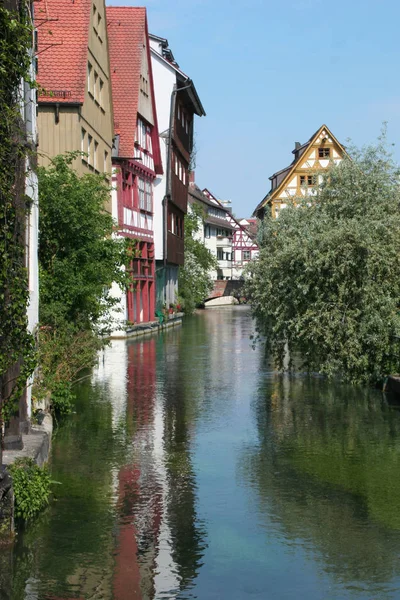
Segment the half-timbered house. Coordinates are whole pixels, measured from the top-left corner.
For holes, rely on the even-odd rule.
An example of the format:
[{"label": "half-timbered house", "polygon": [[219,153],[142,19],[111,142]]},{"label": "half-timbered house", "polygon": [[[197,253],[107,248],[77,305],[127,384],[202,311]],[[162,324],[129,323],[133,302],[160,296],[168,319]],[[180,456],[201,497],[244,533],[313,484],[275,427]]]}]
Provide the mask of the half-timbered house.
[{"label": "half-timbered house", "polygon": [[236,280],[242,278],[243,270],[247,263],[258,257],[259,249],[256,239],[256,235],[233,215],[230,208],[230,202],[224,202],[216,198],[208,189],[204,189],[203,193],[209,200],[213,202],[222,209],[226,210],[226,219],[231,228],[230,242],[231,252],[230,276],[225,278]]},{"label": "half-timbered house", "polygon": [[[118,225],[117,235],[132,240],[129,269],[131,282],[124,293],[114,286],[114,294],[119,297],[123,321],[134,324],[152,321],[155,317],[155,260],[154,237],[154,210],[153,189],[156,176],[162,174],[162,170],[147,22],[146,9],[133,7],[107,7],[107,14],[113,99],[115,139],[112,154],[113,174],[112,213]],[[125,330],[121,327],[118,336]]]},{"label": "half-timbered house", "polygon": [[315,194],[315,187],[322,179],[321,171],[333,164],[338,164],[346,153],[345,149],[335,137],[326,125],[322,125],[311,137],[308,141],[303,144],[296,142],[293,152],[294,158],[289,166],[275,173],[269,178],[271,182],[271,189],[255,209],[254,215],[262,219],[268,210],[274,218],[278,218],[281,210],[285,208],[295,198]]},{"label": "half-timbered house", "polygon": [[189,187],[189,195],[188,200],[189,208],[195,204],[201,206],[203,215],[202,220],[203,222],[199,228],[197,237],[215,257],[217,260],[218,266],[217,270],[210,272],[210,277],[214,280],[226,280],[232,278],[232,249],[233,227],[229,218],[229,210],[225,207],[213,196],[206,190],[201,191],[192,181]]}]

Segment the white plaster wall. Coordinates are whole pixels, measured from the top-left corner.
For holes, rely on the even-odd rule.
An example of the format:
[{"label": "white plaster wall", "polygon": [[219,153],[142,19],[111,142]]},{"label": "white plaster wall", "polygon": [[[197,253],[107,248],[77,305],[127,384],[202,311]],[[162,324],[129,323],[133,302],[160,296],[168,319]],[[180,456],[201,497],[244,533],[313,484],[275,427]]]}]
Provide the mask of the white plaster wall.
[{"label": "white plaster wall", "polygon": [[[34,333],[39,321],[39,276],[38,253],[39,218],[38,178],[36,172],[30,169],[29,160],[26,160],[26,168],[25,193],[31,200],[31,208],[26,223],[26,239],[27,261],[29,294],[29,303],[27,308],[28,326],[30,332]],[[21,110],[25,125],[28,140],[35,146],[37,141],[37,113],[36,90],[31,88],[28,83],[22,83],[21,88],[22,95],[21,102]],[[32,391],[33,375],[28,382],[26,398],[27,398],[27,408],[28,418],[32,413]],[[30,68],[30,79],[35,80],[35,67],[33,53]]]},{"label": "white plaster wall", "polygon": [[[171,96],[176,80],[176,74],[174,69],[166,63],[163,59],[153,52],[151,52],[151,57],[158,126],[159,133],[162,134],[169,129],[170,112],[171,102]],[[166,191],[167,151],[167,141],[165,137],[160,135],[160,146],[163,170],[163,175],[158,175],[154,183],[154,194],[153,198],[154,204],[154,232],[155,254],[156,261],[164,259],[163,252],[163,201]],[[152,48],[158,49],[158,44],[152,40],[150,44]]]}]

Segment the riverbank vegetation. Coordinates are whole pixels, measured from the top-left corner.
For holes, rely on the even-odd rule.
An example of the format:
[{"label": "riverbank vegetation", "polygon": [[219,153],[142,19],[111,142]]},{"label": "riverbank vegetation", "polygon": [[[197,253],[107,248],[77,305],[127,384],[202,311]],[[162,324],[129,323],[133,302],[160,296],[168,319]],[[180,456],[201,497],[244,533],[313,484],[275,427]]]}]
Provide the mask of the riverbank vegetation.
[{"label": "riverbank vegetation", "polygon": [[51,491],[51,482],[50,475],[46,467],[39,467],[32,458],[18,458],[13,464],[9,466],[9,470],[12,476],[15,501],[15,517],[27,522],[34,517],[48,505]]},{"label": "riverbank vegetation", "polygon": [[279,367],[283,368],[287,349],[291,356],[300,356],[306,369],[356,382],[376,384],[389,374],[400,372],[400,328],[399,309],[400,287],[400,212],[399,169],[392,159],[383,134],[376,145],[359,150],[352,148],[349,152],[351,156],[331,168],[311,197],[297,198],[282,211],[278,220],[267,218],[262,227],[260,258],[250,268],[247,288],[258,323],[259,333],[266,338],[267,347]]},{"label": "riverbank vegetation", "polygon": [[184,241],[185,263],[179,270],[178,290],[186,313],[191,315],[197,306],[201,305],[208,296],[213,288],[213,281],[209,272],[217,269],[217,260],[207,248],[203,242],[196,238],[196,235],[203,226],[203,215],[201,207],[193,204],[191,208],[192,211],[185,216],[185,234]]},{"label": "riverbank vegetation", "polygon": [[39,188],[39,200],[41,211],[39,240],[40,290],[40,322],[39,343],[40,371],[35,389],[36,399],[50,392],[53,408],[62,414],[69,411],[73,397],[72,386],[83,369],[93,366],[97,353],[110,329],[110,310],[116,302],[109,291],[113,282],[125,285],[126,277],[123,267],[127,260],[127,250],[124,240],[113,237],[113,218],[104,209],[110,198],[110,188],[106,175],[88,174],[80,177],[72,167],[73,162],[81,153],[70,153],[65,156],[56,156],[48,168],[38,168]]}]

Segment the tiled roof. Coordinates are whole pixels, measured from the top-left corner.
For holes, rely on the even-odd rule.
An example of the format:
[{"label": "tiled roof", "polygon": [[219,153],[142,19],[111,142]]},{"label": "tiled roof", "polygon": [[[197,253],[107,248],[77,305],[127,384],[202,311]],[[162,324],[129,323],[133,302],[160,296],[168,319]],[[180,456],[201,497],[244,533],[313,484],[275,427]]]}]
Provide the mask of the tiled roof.
[{"label": "tiled roof", "polygon": [[120,156],[131,157],[133,153],[140,85],[140,75],[143,46],[146,30],[146,9],[142,7],[115,7],[107,6],[107,14],[110,60],[114,115],[117,129],[120,135],[120,141],[119,152]]},{"label": "tiled roof", "polygon": [[35,19],[38,32],[38,71],[37,80],[39,84],[45,91],[39,98],[39,102],[83,103],[84,99],[87,73],[87,59],[91,8],[92,4],[91,0],[42,0],[35,8]]}]

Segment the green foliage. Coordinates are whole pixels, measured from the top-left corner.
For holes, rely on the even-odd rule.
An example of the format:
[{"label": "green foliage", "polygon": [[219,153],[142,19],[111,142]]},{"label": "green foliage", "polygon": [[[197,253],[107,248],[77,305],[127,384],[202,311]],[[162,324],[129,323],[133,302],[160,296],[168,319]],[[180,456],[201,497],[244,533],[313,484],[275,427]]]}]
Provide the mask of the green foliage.
[{"label": "green foliage", "polygon": [[398,372],[400,367],[400,345],[396,336],[399,332],[400,254],[399,171],[387,150],[383,134],[377,146],[351,151],[352,159],[346,158],[339,166],[332,166],[314,197],[298,198],[282,212],[278,220],[267,218],[264,224],[259,261],[250,267],[247,289],[259,326],[259,332],[266,337],[267,345],[278,365],[283,368],[286,343],[292,357],[299,352],[307,369],[332,376],[338,375],[352,382],[376,382],[388,374]]},{"label": "green foliage", "polygon": [[[29,78],[30,53],[32,46],[32,30],[29,13],[24,3],[20,3],[19,11],[13,12],[0,5],[0,140],[0,332],[0,382],[8,388],[7,396],[0,399],[0,424],[5,415],[6,403],[8,414],[12,409],[12,404],[17,399],[26,383],[27,377],[33,372],[35,365],[35,353],[34,340],[27,330],[27,306],[29,297],[25,261],[25,225],[27,210],[25,191],[25,162],[28,153],[24,128],[20,114],[21,90],[21,80]],[[9,370],[18,363],[21,367],[11,374]]]},{"label": "green foliage", "polygon": [[15,513],[16,517],[27,521],[31,519],[48,505],[49,501],[51,481],[47,468],[38,466],[33,459],[27,458],[19,458],[9,468],[13,481],[13,487],[15,498]]},{"label": "green foliage", "polygon": [[192,212],[185,215],[185,262],[184,267],[180,267],[178,284],[179,294],[182,300],[185,312],[192,313],[197,306],[204,302],[213,287],[213,282],[209,274],[210,270],[217,269],[217,263],[216,259],[206,247],[203,242],[196,238],[196,235],[203,226],[203,213],[201,208],[197,205],[192,205]]},{"label": "green foliage", "polygon": [[95,365],[98,351],[105,344],[97,334],[90,330],[78,330],[75,325],[69,324],[58,328],[42,327],[39,332],[38,352],[40,367],[33,389],[33,402],[41,401],[49,394],[52,409],[58,415],[62,416],[71,412],[75,398],[73,387],[83,369],[89,369]]},{"label": "green foliage", "polygon": [[88,174],[81,177],[71,168],[71,163],[80,153],[69,153],[65,156],[54,157],[51,167],[38,169],[40,195],[39,199],[41,210],[39,245],[40,275],[41,279],[40,298],[40,321],[47,325],[58,327],[67,323],[73,323],[80,329],[91,329],[96,326],[107,327],[109,310],[116,301],[109,295],[112,282],[124,284],[126,277],[122,267],[127,263],[126,244],[123,240],[112,237],[113,227],[112,216],[103,209],[110,199],[110,189],[104,175]]}]

